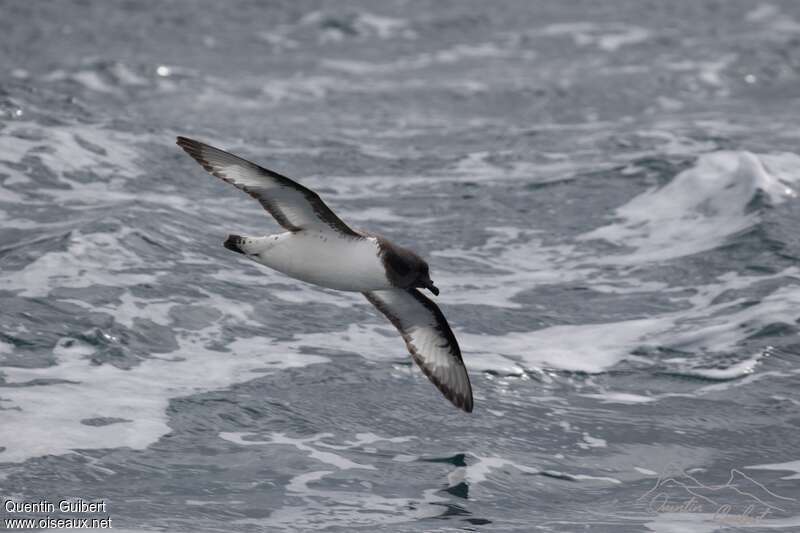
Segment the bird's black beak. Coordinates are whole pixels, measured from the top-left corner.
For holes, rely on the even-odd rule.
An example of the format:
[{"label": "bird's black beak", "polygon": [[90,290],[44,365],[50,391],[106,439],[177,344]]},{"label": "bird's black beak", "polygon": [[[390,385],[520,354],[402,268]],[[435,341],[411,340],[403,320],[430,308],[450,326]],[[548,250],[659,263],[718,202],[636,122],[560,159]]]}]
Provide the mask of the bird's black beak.
[{"label": "bird's black beak", "polygon": [[425,281],[423,286],[429,290],[432,293],[437,296],[439,295],[439,289],[435,286],[431,280],[426,280],[428,281]]}]

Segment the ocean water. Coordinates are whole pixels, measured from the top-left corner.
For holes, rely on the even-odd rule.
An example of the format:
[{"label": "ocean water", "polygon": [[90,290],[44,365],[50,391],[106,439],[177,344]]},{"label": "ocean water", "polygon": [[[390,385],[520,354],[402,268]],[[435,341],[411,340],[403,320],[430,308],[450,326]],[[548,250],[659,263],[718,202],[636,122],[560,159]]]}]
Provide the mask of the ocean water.
[{"label": "ocean water", "polygon": [[[800,5],[793,1],[507,1],[88,2],[6,0],[0,3],[0,494],[0,519],[108,517],[118,532],[355,531],[651,532],[800,531],[800,78]],[[254,201],[204,172],[174,144],[175,135],[193,136],[255,160],[312,186],[344,220],[416,249],[430,261],[442,308],[460,342],[476,395],[470,416],[450,406],[412,363],[397,332],[358,295],[315,288],[249,262],[220,246],[227,233],[269,233],[279,228]],[[5,502],[105,501],[104,513],[9,512]]]}]

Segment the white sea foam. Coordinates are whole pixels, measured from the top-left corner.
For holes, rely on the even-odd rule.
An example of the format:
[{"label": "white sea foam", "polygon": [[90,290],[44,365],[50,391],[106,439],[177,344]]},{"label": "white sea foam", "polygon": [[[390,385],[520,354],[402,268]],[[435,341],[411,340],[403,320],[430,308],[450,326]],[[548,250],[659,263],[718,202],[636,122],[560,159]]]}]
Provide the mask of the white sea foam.
[{"label": "white sea foam", "polygon": [[409,23],[403,19],[379,15],[365,11],[360,11],[358,15],[358,23],[364,28],[372,32],[382,39],[388,39],[396,37],[401,37],[411,39],[416,38],[416,33],[409,27]]},{"label": "white sea foam", "polygon": [[[349,21],[356,38],[364,38],[373,36],[383,39],[389,39],[397,37],[413,39],[416,35],[405,20],[363,11],[359,11]],[[338,26],[325,24],[326,20],[335,17],[337,21],[343,17],[339,14],[334,15],[324,11],[312,11],[301,18],[295,27],[301,28],[310,26],[315,28],[324,27],[324,31],[318,35],[322,41],[340,41],[349,35]],[[291,30],[291,26],[285,26],[280,29],[287,29]]]},{"label": "white sea foam", "polygon": [[[179,346],[178,350],[145,360],[127,371],[108,364],[98,365],[89,360],[96,348],[75,339],[63,338],[54,349],[55,365],[42,368],[1,367],[7,382],[22,385],[3,389],[2,396],[8,408],[0,411],[0,422],[5,428],[0,461],[17,462],[43,455],[68,453],[72,450],[125,447],[143,449],[168,432],[166,409],[171,398],[229,386],[256,377],[253,371],[270,371],[328,361],[323,357],[297,353],[290,354],[265,344],[262,338],[240,338],[227,345],[224,352],[208,348],[209,343],[222,340],[221,326],[228,321],[240,321],[228,312],[239,305],[219,299],[214,306],[223,316],[211,326],[195,331],[185,331],[173,327]],[[152,315],[147,301],[127,296],[120,301],[120,321],[130,323],[137,318],[167,321],[168,311],[163,302],[155,301]],[[86,426],[81,420],[99,417],[123,419],[127,421],[104,426]],[[28,380],[58,380],[46,385],[24,386]],[[58,428],[57,438],[52,435],[53,428]],[[104,311],[115,313],[107,306]]]},{"label": "white sea foam", "polygon": [[[344,59],[325,59],[322,64],[329,69],[358,75],[381,74],[391,74],[399,71],[416,70],[442,65],[453,64],[473,59],[506,58],[516,58],[531,59],[535,58],[535,53],[528,50],[518,50],[491,42],[477,44],[459,44],[447,49],[444,49],[429,53],[423,53],[415,56],[397,59],[389,62],[373,62]],[[459,85],[470,83],[458,81]],[[429,86],[431,82],[422,82]]]},{"label": "white sea foam", "polygon": [[800,30],[800,24],[795,19],[772,4],[763,3],[746,13],[745,18],[747,22],[758,24],[762,24],[778,34],[782,33],[786,33],[794,35]]},{"label": "white sea foam", "polygon": [[533,30],[528,34],[546,36],[570,36],[577,46],[587,46],[594,45],[604,51],[613,52],[626,45],[637,44],[649,40],[653,35],[652,31],[642,27],[619,24],[598,24],[590,22],[570,22],[551,24],[539,29]]},{"label": "white sea foam", "polygon": [[800,479],[800,460],[790,461],[782,463],[763,464],[748,466],[744,467],[747,469],[751,469],[770,470],[792,472],[790,475],[782,477],[781,479],[788,480]]},{"label": "white sea foam", "polygon": [[577,442],[577,446],[582,449],[599,448],[603,448],[607,447],[607,441],[601,438],[594,437],[585,432],[582,435],[583,442]]},{"label": "white sea foam", "polygon": [[330,433],[323,433],[305,438],[295,438],[282,433],[272,433],[266,436],[266,440],[256,440],[247,438],[255,435],[249,433],[229,432],[222,432],[219,437],[237,444],[247,446],[283,445],[293,447],[300,451],[305,453],[311,458],[321,463],[335,467],[340,470],[355,469],[375,470],[374,465],[357,463],[341,455],[320,448],[334,449],[343,451],[355,449],[366,449],[367,445],[383,442],[400,443],[409,441],[415,438],[410,436],[402,437],[382,437],[373,433],[357,433],[354,440],[346,441],[339,445],[327,443],[323,440],[334,436]]},{"label": "white sea foam", "polygon": [[14,348],[12,344],[0,340],[0,357],[13,353],[13,348]]},{"label": "white sea foam", "polygon": [[729,93],[729,89],[726,87],[723,75],[726,69],[734,63],[738,56],[735,54],[724,54],[713,60],[705,61],[686,60],[669,62],[664,63],[664,68],[671,71],[694,73],[696,79],[702,83],[693,83],[693,88],[696,89],[703,87],[709,88],[714,91],[719,95],[725,95]]},{"label": "white sea foam", "polygon": [[794,188],[800,176],[794,169],[800,167],[800,157],[794,154],[758,155],[747,152],[720,151],[701,156],[693,167],[682,172],[665,186],[651,189],[618,208],[615,214],[621,221],[601,227],[583,235],[582,240],[602,239],[618,245],[633,248],[633,252],[610,256],[599,261],[606,263],[629,264],[672,259],[705,251],[725,244],[728,238],[753,226],[759,219],[759,212],[747,212],[747,207],[758,191],[764,192],[773,204],[798,196]]},{"label": "white sea foam", "polygon": [[146,86],[150,83],[148,79],[137,73],[130,67],[124,63],[117,62],[109,64],[90,64],[73,71],[66,71],[62,69],[57,69],[41,77],[41,81],[54,82],[68,80],[76,83],[91,91],[110,94],[122,95],[124,87],[141,87]]},{"label": "white sea foam", "polygon": [[747,12],[744,19],[749,22],[758,22],[773,18],[779,14],[780,12],[777,7],[771,4],[762,3],[755,8]]},{"label": "white sea foam", "polygon": [[[713,299],[727,290],[747,282],[738,277],[730,277],[722,283],[707,286],[704,295],[695,297],[695,306],[690,309],[668,313],[652,318],[600,324],[557,326],[531,332],[514,332],[501,336],[477,335],[466,332],[459,335],[463,344],[475,352],[494,352],[518,362],[527,368],[545,367],[592,372],[600,372],[631,356],[631,351],[641,347],[661,346],[699,352],[727,352],[732,350],[742,341],[771,323],[792,323],[800,317],[800,289],[797,285],[780,288],[757,304],[743,307],[739,301],[712,304]],[[675,366],[676,371],[709,379],[734,379],[750,374],[766,352],[762,352],[720,368],[703,368],[681,363]],[[795,276],[796,269],[789,269],[773,277]],[[472,355],[470,361],[481,357]]]},{"label": "white sea foam", "polygon": [[471,490],[489,479],[492,471],[500,469],[506,469],[510,467],[527,474],[541,474],[541,469],[519,464],[506,458],[494,456],[482,456],[473,453],[469,454],[477,461],[471,461],[465,466],[458,467],[448,474],[448,484],[453,487],[465,481],[469,485]]},{"label": "white sea foam", "polygon": [[339,42],[347,39],[364,40],[375,38],[383,40],[396,39],[415,39],[417,35],[407,20],[369,12],[363,10],[350,14],[340,11],[332,12],[321,10],[317,10],[306,13],[295,23],[275,25],[267,31],[256,32],[256,37],[278,50],[296,49],[305,35],[312,33],[320,43]]},{"label": "white sea foam", "polygon": [[287,482],[287,492],[303,500],[296,505],[285,505],[272,512],[268,518],[235,520],[233,524],[257,527],[266,527],[269,531],[278,530],[295,531],[326,530],[336,526],[348,528],[369,526],[373,528],[419,520],[433,518],[442,514],[443,504],[449,500],[439,494],[439,487],[424,490],[419,497],[384,497],[367,490],[360,492],[353,490],[329,490],[317,488],[310,484],[336,472],[326,470],[300,474]]},{"label": "white sea foam", "polygon": [[0,156],[1,161],[21,162],[24,156],[36,157],[51,170],[62,176],[66,172],[90,171],[99,176],[107,178],[120,173],[135,174],[138,169],[136,162],[138,154],[134,147],[141,139],[133,135],[105,129],[97,126],[83,125],[77,126],[63,125],[44,128],[32,122],[16,122],[9,130],[4,131],[3,150]]},{"label": "white sea foam", "polygon": [[618,392],[609,392],[611,391],[594,394],[580,394],[580,396],[596,399],[604,403],[637,404],[650,403],[657,399],[653,397],[630,393]]},{"label": "white sea foam", "polygon": [[[523,180],[531,183],[544,184],[574,177],[576,173],[583,169],[597,169],[598,161],[577,161],[561,157],[561,154],[542,154],[537,161],[514,161],[515,153],[502,151],[496,152],[479,151],[466,154],[447,170],[443,178],[452,181],[478,181]],[[492,159],[508,157],[510,161],[499,164],[494,163]]]},{"label": "white sea foam", "polygon": [[[308,101],[319,100],[325,97],[329,92],[342,89],[344,85],[342,81],[333,77],[325,76],[298,76],[294,77],[281,79],[267,79],[262,86],[263,93],[275,102],[298,101]],[[218,80],[221,82],[224,84],[223,80]]]},{"label": "white sea foam", "polygon": [[265,445],[267,444],[291,446],[302,452],[307,453],[309,457],[325,464],[333,466],[341,470],[352,469],[362,469],[375,470],[374,465],[356,463],[338,454],[332,452],[320,450],[315,444],[321,439],[332,436],[328,433],[320,434],[306,438],[294,438],[281,433],[275,433],[268,435],[268,440],[264,440],[256,441],[243,439],[249,434],[243,433],[221,433],[219,437],[241,445]]},{"label": "white sea foam", "polygon": [[96,71],[92,69],[85,70],[82,70],[69,75],[67,77],[79,83],[88,89],[98,92],[110,93],[114,93],[118,91],[118,89],[108,82]]},{"label": "white sea foam", "polygon": [[220,438],[245,446],[291,446],[315,461],[333,469],[311,470],[294,476],[287,482],[285,489],[288,495],[302,500],[301,505],[286,504],[270,513],[269,518],[238,520],[236,524],[246,524],[274,529],[295,529],[300,526],[305,530],[325,529],[335,525],[343,526],[393,524],[421,518],[430,518],[441,514],[442,508],[440,504],[447,501],[445,497],[438,495],[439,487],[424,490],[418,498],[400,497],[386,497],[376,494],[371,482],[362,482],[363,491],[358,491],[355,486],[349,485],[345,488],[338,484],[331,488],[317,488],[318,482],[325,480],[334,485],[340,472],[351,470],[379,471],[373,464],[353,462],[341,453],[335,453],[327,450],[358,450],[369,453],[368,445],[384,442],[389,443],[406,442],[416,437],[383,437],[370,433],[357,434],[354,439],[335,445],[324,441],[333,435],[326,433],[304,438],[295,438],[282,433],[273,433],[257,440],[246,438],[256,435],[244,433],[221,433]]},{"label": "white sea foam", "polygon": [[597,37],[597,44],[600,49],[607,51],[615,51],[623,46],[641,43],[647,41],[653,36],[650,30],[640,27],[628,27],[619,32],[603,34]]},{"label": "white sea foam", "polygon": [[649,531],[656,533],[708,533],[725,532],[733,530],[746,531],[752,529],[762,531],[766,530],[785,531],[797,530],[800,526],[800,516],[796,516],[784,518],[759,518],[751,514],[731,515],[712,513],[686,512],[688,513],[661,513],[643,525]]},{"label": "white sea foam", "polygon": [[442,301],[446,303],[472,303],[476,301],[498,307],[518,308],[522,305],[511,299],[525,289],[531,289],[540,284],[561,283],[587,278],[592,270],[577,265],[575,249],[572,245],[545,246],[538,232],[509,227],[486,227],[494,234],[482,245],[469,250],[457,249],[442,249],[432,252],[433,257],[455,258],[497,271],[492,274],[464,272],[454,273],[444,272],[436,273],[436,280],[443,280],[442,284],[456,288],[443,294]]},{"label": "white sea foam", "polygon": [[[168,135],[145,137],[111,130],[95,125],[56,125],[45,128],[31,122],[16,122],[7,131],[3,138],[3,151],[0,155],[0,173],[8,174],[0,190],[0,201],[36,206],[55,201],[60,205],[81,209],[87,206],[110,205],[116,202],[146,202],[174,208],[187,208],[192,205],[190,200],[174,191],[127,191],[126,186],[130,179],[140,174],[138,144],[146,140],[171,143],[172,137]],[[51,187],[46,183],[37,183],[9,163],[27,166],[26,158],[36,159],[59,180],[59,186]],[[6,227],[31,228],[31,223],[23,219],[24,214],[18,214],[17,219],[7,221]],[[37,197],[22,197],[29,191]],[[48,224],[39,224],[46,229]],[[43,195],[50,199],[41,199]]]},{"label": "white sea foam", "polygon": [[50,291],[57,287],[83,288],[98,284],[112,286],[130,286],[143,283],[153,282],[156,278],[152,272],[147,274],[129,272],[132,268],[141,264],[141,259],[133,252],[122,245],[124,238],[133,230],[121,229],[115,233],[83,233],[77,230],[69,235],[65,251],[46,252],[19,271],[0,271],[0,288],[18,292],[21,296],[34,297],[43,297],[49,295]]}]

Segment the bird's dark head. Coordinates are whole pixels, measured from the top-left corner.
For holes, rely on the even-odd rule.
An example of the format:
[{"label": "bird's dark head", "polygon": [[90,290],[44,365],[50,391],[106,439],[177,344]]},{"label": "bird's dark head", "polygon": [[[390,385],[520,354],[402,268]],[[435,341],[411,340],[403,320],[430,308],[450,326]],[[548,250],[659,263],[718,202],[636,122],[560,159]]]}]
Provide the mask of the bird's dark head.
[{"label": "bird's dark head", "polygon": [[430,290],[433,294],[438,296],[439,292],[430,277],[429,265],[421,257],[409,250],[393,244],[383,239],[379,239],[382,260],[386,270],[387,276],[393,285],[400,288],[424,288]]},{"label": "bird's dark head", "polygon": [[415,287],[428,289],[432,293],[437,296],[439,295],[439,290],[434,284],[430,277],[429,268],[428,264],[423,260],[421,260],[422,264],[419,271],[419,274],[414,285]]}]

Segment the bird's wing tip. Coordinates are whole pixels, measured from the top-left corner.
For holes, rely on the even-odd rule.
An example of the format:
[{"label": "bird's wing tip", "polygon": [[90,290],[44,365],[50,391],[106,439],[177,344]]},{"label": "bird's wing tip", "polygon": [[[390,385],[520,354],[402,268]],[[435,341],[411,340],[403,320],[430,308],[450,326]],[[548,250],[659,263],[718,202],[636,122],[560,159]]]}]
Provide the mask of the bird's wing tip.
[{"label": "bird's wing tip", "polygon": [[462,410],[466,412],[467,413],[472,413],[473,409],[473,400],[471,396],[470,396],[467,402],[462,406],[461,405]]},{"label": "bird's wing tip", "polygon": [[187,137],[181,136],[176,136],[176,144],[184,149],[188,146],[199,146],[201,143],[193,139]]},{"label": "bird's wing tip", "polygon": [[447,399],[455,406],[466,413],[471,413],[473,410],[473,399],[471,385],[467,381],[468,391],[464,394],[446,394]]},{"label": "bird's wing tip", "polygon": [[208,147],[202,143],[193,139],[181,136],[176,136],[176,144],[205,168],[208,164],[205,154],[208,152]]}]

